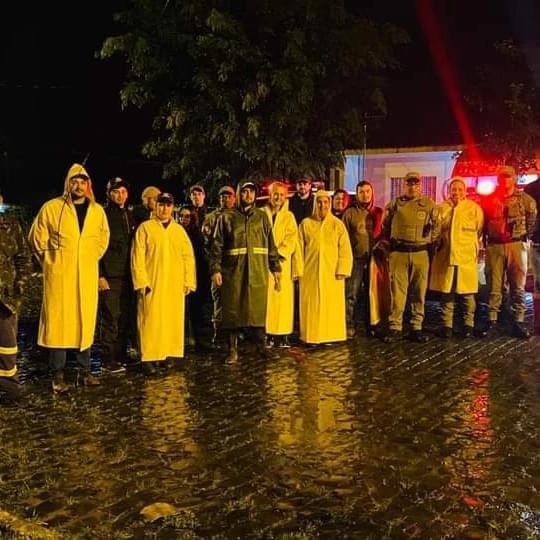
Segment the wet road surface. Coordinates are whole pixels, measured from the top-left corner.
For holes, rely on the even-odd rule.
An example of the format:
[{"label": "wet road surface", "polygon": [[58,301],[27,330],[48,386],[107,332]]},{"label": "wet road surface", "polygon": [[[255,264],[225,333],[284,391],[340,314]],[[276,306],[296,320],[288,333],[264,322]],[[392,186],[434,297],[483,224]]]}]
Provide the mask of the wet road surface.
[{"label": "wet road surface", "polygon": [[[103,375],[100,388],[74,388],[68,396],[52,396],[39,359],[34,353],[24,366],[30,394],[23,408],[0,407],[0,509],[44,523],[69,538],[539,538],[540,530],[540,336],[524,341],[501,336],[490,340],[434,339],[425,345],[405,342],[388,345],[362,336],[344,344],[311,349],[291,348],[274,361],[261,361],[247,349],[236,366],[225,365],[220,355],[191,356],[156,378],[145,378],[136,371],[117,376]],[[150,522],[139,512],[157,501],[173,505],[175,514]]]}]

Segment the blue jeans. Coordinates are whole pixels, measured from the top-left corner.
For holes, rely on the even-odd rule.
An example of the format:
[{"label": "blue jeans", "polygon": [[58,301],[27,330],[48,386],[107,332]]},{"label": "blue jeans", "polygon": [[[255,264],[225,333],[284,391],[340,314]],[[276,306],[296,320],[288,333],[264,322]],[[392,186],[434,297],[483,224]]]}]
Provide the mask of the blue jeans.
[{"label": "blue jeans", "polygon": [[[354,327],[356,322],[356,314],[360,298],[362,293],[366,296],[366,301],[367,303],[368,283],[368,258],[354,258],[351,276],[347,278],[345,291],[346,295],[346,313],[347,327],[350,328]],[[365,320],[368,322],[369,318]]]},{"label": "blue jeans", "polygon": [[[68,349],[51,348],[49,351],[49,364],[51,369],[54,374],[63,372],[65,368]],[[82,351],[76,350],[76,361],[80,368],[85,372],[90,372],[90,348]]]}]

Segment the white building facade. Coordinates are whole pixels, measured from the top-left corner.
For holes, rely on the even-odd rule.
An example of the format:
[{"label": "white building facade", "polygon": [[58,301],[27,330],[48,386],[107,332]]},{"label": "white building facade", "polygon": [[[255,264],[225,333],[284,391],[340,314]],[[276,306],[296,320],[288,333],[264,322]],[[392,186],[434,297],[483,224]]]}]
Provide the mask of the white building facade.
[{"label": "white building facade", "polygon": [[383,207],[392,199],[400,195],[404,178],[407,172],[414,171],[420,173],[422,180],[422,194],[432,197],[436,202],[440,202],[445,198],[447,182],[451,177],[458,157],[463,149],[461,145],[454,146],[383,149],[370,149],[366,151],[366,160],[362,150],[352,150],[346,152],[345,168],[341,171],[343,175],[340,182],[343,188],[350,192],[355,192],[357,183],[362,180],[368,180],[374,187],[376,205]]}]

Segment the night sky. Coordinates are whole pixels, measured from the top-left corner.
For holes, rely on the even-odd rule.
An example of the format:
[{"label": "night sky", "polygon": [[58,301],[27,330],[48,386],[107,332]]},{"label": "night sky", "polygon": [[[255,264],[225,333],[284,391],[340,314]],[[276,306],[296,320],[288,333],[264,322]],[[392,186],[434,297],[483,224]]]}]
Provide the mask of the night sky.
[{"label": "night sky", "polygon": [[[2,48],[0,79],[1,110],[0,133],[0,186],[7,200],[18,203],[42,201],[61,192],[64,174],[72,162],[81,160],[89,153],[87,165],[94,182],[98,199],[102,199],[106,180],[113,176],[122,176],[132,183],[132,202],[138,198],[142,185],[157,184],[175,192],[173,183],[161,181],[159,164],[151,163],[140,155],[140,147],[150,133],[150,114],[132,109],[121,112],[119,94],[124,69],[120,59],[101,61],[94,57],[105,37],[121,32],[111,16],[127,2],[109,1],[105,2],[74,2],[65,6],[44,3],[39,7],[20,3],[14,12],[3,7],[0,41]],[[384,147],[450,144],[460,144],[462,140],[435,69],[417,15],[416,2],[409,0],[366,2],[370,16],[395,23],[408,31],[412,42],[399,52],[400,70],[390,74],[387,93],[388,114],[384,120],[371,120],[368,127],[368,147]],[[493,42],[509,37],[527,42],[536,39],[535,32],[540,25],[537,3],[533,0],[439,0],[435,2],[445,38],[450,47],[451,61],[459,77],[472,73],[475,61],[490,53]]]}]

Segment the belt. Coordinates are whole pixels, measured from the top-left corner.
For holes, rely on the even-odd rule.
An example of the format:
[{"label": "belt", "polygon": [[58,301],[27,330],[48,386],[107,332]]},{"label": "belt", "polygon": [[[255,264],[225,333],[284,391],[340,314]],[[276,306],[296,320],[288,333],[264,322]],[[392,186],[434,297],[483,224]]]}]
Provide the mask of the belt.
[{"label": "belt", "polygon": [[390,243],[390,251],[393,252],[393,251],[411,253],[424,251],[428,251],[429,246],[428,244],[416,245],[410,245],[391,240]]},{"label": "belt", "polygon": [[525,242],[528,240],[527,236],[523,236],[518,238],[506,240],[494,239],[489,239],[488,237],[488,245],[497,245],[514,243],[519,242]]}]

